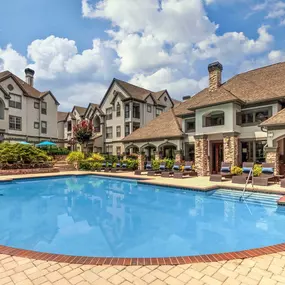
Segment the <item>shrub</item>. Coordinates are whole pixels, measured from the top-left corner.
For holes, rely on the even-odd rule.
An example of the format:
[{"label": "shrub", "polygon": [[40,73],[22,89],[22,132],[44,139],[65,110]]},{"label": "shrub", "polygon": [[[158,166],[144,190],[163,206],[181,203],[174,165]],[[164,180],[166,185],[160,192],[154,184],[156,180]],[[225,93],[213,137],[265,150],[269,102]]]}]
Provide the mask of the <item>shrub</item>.
[{"label": "shrub", "polygon": [[38,163],[39,164],[47,163],[53,160],[42,150],[31,145],[26,145],[17,143],[17,144],[6,143],[2,143],[0,146],[0,160],[1,168],[32,168],[39,167]]},{"label": "shrub", "polygon": [[235,175],[241,175],[243,172],[242,168],[237,166],[233,166],[231,169],[231,173]]},{"label": "shrub", "polygon": [[260,165],[255,164],[253,170],[253,176],[256,177],[260,176],[262,172],[262,166]]},{"label": "shrub", "polygon": [[43,150],[49,155],[68,155],[70,152],[71,151],[65,148],[57,147],[50,147],[48,148],[40,148]]},{"label": "shrub", "polygon": [[98,169],[102,167],[102,163],[100,162],[93,161],[87,160],[83,160],[79,162],[79,169],[82,170],[89,171],[93,171]]},{"label": "shrub", "polygon": [[83,159],[84,161],[84,154],[82,152],[76,151],[72,151],[74,152],[70,152],[66,159],[68,163],[73,164],[78,171],[79,168],[79,164]]},{"label": "shrub", "polygon": [[113,164],[118,162],[118,157],[114,155],[105,154],[101,156],[105,157],[104,158],[104,161],[109,162]]},{"label": "shrub", "polygon": [[103,155],[102,157],[102,155],[98,153],[93,153],[95,154],[91,155],[90,160],[101,162],[103,162],[105,159]]},{"label": "shrub", "polygon": [[138,167],[138,160],[136,159],[132,159],[128,158],[128,159],[121,161],[124,163],[126,163],[128,169],[131,169],[136,170]]},{"label": "shrub", "polygon": [[161,163],[164,162],[165,162],[167,170],[168,169],[172,169],[174,164],[174,160],[172,159],[164,159],[162,160],[152,160],[152,167],[154,170],[158,170],[160,166]]}]

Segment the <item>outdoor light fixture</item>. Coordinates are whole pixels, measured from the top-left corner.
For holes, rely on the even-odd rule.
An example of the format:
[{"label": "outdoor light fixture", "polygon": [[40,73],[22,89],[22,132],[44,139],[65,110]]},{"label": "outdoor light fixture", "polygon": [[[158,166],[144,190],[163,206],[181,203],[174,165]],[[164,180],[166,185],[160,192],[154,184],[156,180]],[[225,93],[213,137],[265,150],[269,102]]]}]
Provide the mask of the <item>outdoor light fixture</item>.
[{"label": "outdoor light fixture", "polygon": [[268,132],[268,136],[269,138],[273,138],[274,137],[274,133],[272,132]]}]

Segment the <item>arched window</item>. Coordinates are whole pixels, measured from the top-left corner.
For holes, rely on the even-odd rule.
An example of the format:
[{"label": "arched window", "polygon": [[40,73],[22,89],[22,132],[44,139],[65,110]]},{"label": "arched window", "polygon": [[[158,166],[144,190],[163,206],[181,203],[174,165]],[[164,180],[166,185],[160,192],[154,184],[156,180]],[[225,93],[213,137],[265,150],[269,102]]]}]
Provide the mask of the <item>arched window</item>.
[{"label": "arched window", "polygon": [[210,113],[203,116],[203,126],[206,127],[217,126],[224,125],[224,112],[222,111],[214,111]]},{"label": "arched window", "polygon": [[95,116],[94,121],[94,130],[96,133],[100,133],[101,129],[100,119],[99,116]]},{"label": "arched window", "polygon": [[119,117],[121,116],[121,108],[120,103],[117,103],[116,110],[116,116]]},{"label": "arched window", "polygon": [[0,120],[4,120],[4,116],[5,106],[3,101],[2,100],[1,98],[0,100]]}]

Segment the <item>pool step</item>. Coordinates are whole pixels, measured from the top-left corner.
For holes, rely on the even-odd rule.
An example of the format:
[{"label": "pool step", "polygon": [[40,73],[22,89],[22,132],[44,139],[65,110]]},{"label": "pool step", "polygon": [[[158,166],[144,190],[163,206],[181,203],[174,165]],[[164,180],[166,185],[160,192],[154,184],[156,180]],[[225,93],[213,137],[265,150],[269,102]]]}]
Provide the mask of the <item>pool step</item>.
[{"label": "pool step", "polygon": [[[245,202],[254,204],[271,205],[276,206],[277,202],[282,196],[280,195],[272,194],[268,194],[253,192],[245,192],[244,194],[244,198]],[[216,190],[211,192],[208,194],[210,198],[219,199],[229,201],[239,201],[241,196],[242,196],[242,192],[241,191],[237,191],[222,189],[218,190]]]}]

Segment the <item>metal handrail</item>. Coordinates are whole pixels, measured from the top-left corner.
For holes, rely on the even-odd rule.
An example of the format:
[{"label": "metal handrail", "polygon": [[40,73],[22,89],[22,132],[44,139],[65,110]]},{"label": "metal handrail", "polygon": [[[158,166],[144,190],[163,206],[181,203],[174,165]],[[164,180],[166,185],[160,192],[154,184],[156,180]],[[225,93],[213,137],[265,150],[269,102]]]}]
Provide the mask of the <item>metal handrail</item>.
[{"label": "metal handrail", "polygon": [[246,188],[249,182],[250,178],[253,174],[253,168],[251,168],[248,176],[246,180],[246,182],[241,196],[240,197],[240,201],[244,198],[244,194],[246,190]]}]

